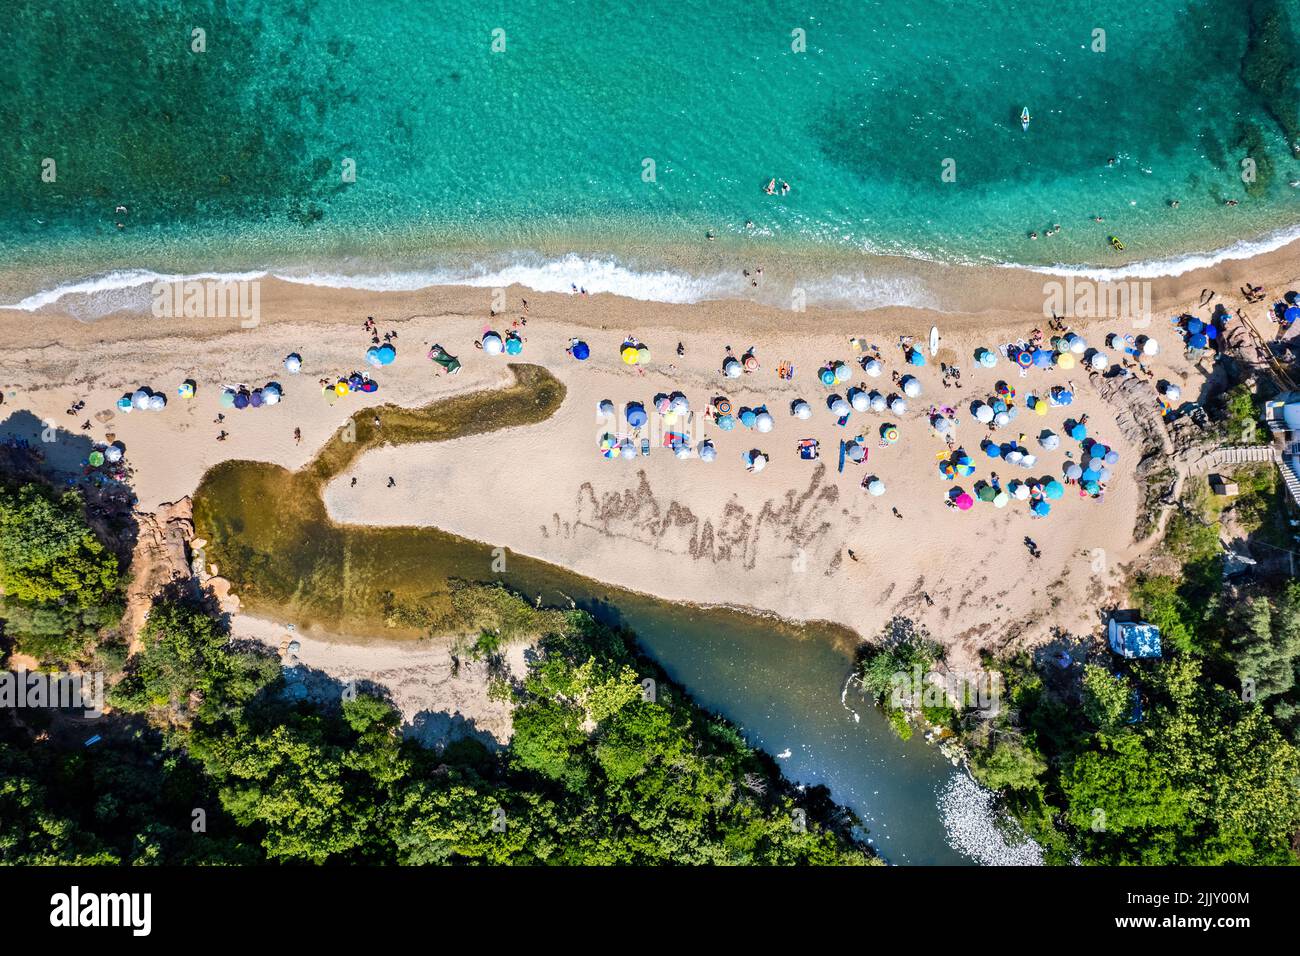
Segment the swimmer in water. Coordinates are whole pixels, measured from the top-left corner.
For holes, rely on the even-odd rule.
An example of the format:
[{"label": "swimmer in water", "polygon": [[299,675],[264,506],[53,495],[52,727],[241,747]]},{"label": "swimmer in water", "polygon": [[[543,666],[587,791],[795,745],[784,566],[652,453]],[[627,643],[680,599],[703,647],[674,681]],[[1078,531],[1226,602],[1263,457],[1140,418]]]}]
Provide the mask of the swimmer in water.
[{"label": "swimmer in water", "polygon": [[1225,205],[1230,207],[1238,205],[1238,201],[1234,199],[1229,199],[1225,201]]},{"label": "swimmer in water", "polygon": [[1169,200],[1169,207],[1176,209],[1180,207],[1180,201],[1176,199]]},{"label": "swimmer in water", "polygon": [[775,194],[776,182],[775,178],[772,178],[764,188],[764,192],[769,195]]},{"label": "swimmer in water", "polygon": [[1029,238],[1032,240],[1036,240],[1038,237],[1038,233],[1035,231],[1031,231],[1029,234]]},{"label": "swimmer in water", "polygon": [[781,192],[783,195],[788,194],[791,188],[787,181],[782,180],[781,185]]}]

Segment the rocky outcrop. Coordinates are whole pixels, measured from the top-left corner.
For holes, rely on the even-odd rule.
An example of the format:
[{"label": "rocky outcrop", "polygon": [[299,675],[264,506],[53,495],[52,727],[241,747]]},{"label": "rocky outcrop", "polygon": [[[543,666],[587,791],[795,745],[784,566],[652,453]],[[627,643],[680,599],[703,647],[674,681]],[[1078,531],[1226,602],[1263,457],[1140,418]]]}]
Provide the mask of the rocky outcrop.
[{"label": "rocky outcrop", "polygon": [[187,497],[177,502],[163,504],[154,513],[137,513],[138,534],[131,560],[131,575],[126,594],[126,610],[123,625],[132,653],[137,650],[139,637],[154,598],[163,587],[175,581],[189,579],[192,573],[188,546],[194,535],[194,529],[191,500]]}]

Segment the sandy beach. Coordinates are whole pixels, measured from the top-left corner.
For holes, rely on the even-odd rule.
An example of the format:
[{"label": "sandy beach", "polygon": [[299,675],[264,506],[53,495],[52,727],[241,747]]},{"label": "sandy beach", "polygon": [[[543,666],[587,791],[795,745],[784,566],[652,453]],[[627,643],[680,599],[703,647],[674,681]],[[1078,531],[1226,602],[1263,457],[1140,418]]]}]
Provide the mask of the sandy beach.
[{"label": "sandy beach", "polygon": [[[490,318],[494,290],[450,287],[390,294],[263,280],[260,324],[247,329],[231,318],[167,319],[127,312],[84,324],[50,306],[36,313],[0,310],[9,345],[0,361],[4,398],[2,434],[37,441],[52,424],[56,441],[44,443],[48,460],[77,471],[90,440],[123,442],[141,513],[191,494],[208,468],[230,458],[302,467],[357,408],[386,403],[413,406],[513,381],[505,361],[472,346],[486,328],[506,331],[522,317],[523,361],[543,366],[565,384],[568,396],[547,423],[429,445],[388,447],[366,454],[324,492],[329,513],[340,524],[433,526],[668,600],[747,607],[796,620],[830,620],[870,637],[895,614],[922,622],[960,665],[975,663],[977,652],[1039,641],[1053,628],[1089,632],[1140,551],[1133,534],[1141,499],[1132,473],[1144,452],[1123,422],[1134,410],[1103,398],[1100,377],[1083,369],[1019,372],[1004,359],[992,370],[976,366],[973,350],[1027,339],[1032,328],[1049,332],[1043,314],[1044,284],[1061,278],[1014,270],[952,268],[935,277],[960,293],[966,311],[941,313],[908,308],[855,312],[782,310],[738,300],[672,305],[619,298],[506,291],[504,314]],[[1090,434],[1121,453],[1102,501],[1081,497],[1072,485],[1047,518],[1034,519],[1023,501],[1000,510],[982,501],[966,513],[947,507],[938,465],[949,451],[928,423],[930,406],[950,406],[956,418],[955,441],[975,458],[976,474],[955,481],[967,491],[996,471],[1001,481],[1060,474],[1071,448],[1062,422],[1087,414]],[[717,461],[678,460],[663,446],[631,461],[602,459],[597,402],[650,402],[657,393],[682,391],[698,416],[717,395],[739,407],[767,405],[776,422],[771,432],[709,430]],[[1203,373],[1187,361],[1169,319],[1186,311],[1207,318],[1197,299],[1207,287],[1234,312],[1241,284],[1258,283],[1278,297],[1300,276],[1300,249],[1290,248],[1150,283],[1154,315],[1147,332],[1163,346],[1140,404],[1155,409],[1154,381],[1168,380],[1194,399]],[[848,383],[892,392],[891,372],[914,373],[924,390],[902,417],[856,412],[842,429],[828,410],[816,370],[830,360],[848,361],[855,373]],[[1016,388],[1019,417],[992,436],[1001,443],[1022,436],[1039,461],[1029,470],[986,458],[978,448],[987,433],[968,407],[1004,380]],[[398,361],[374,374],[380,391],[325,402],[318,381],[365,367],[366,316],[397,336]],[[282,383],[286,396],[279,406],[218,414],[221,385]],[[1068,326],[1095,347],[1135,329],[1113,319],[1071,318]],[[931,325],[941,330],[940,352],[923,368],[905,367],[900,335],[923,343]],[[117,413],[115,400],[142,385],[170,396],[162,412]],[[1069,381],[1077,401],[1039,417],[1024,402]],[[738,355],[753,348],[761,367],[733,381],[719,371],[728,345]],[[653,363],[643,368],[623,364],[618,349],[629,334],[653,348]],[[870,380],[858,370],[854,341],[880,349],[886,374]],[[837,470],[839,440],[863,434],[869,460]],[[462,360],[461,374],[445,377],[425,356],[436,341]],[[746,471],[741,453],[760,448],[772,461],[760,475]],[[590,343],[592,358],[580,364],[564,353],[573,336]],[[940,362],[960,366],[962,389],[942,387]],[[901,429],[897,444],[881,447],[877,428],[888,419]],[[818,439],[820,461],[799,460],[796,441]],[[1044,428],[1063,435],[1058,450],[1042,451],[1035,440]],[[788,410],[796,397],[812,403],[813,417],[800,422]],[[887,493],[873,498],[860,485],[869,474],[886,482]],[[290,351],[302,354],[302,372],[288,375],[281,362]],[[195,399],[176,398],[176,386],[187,378],[199,385]],[[782,361],[796,368],[790,381],[775,372]],[[1028,535],[1042,552],[1035,559],[1023,541]]]}]

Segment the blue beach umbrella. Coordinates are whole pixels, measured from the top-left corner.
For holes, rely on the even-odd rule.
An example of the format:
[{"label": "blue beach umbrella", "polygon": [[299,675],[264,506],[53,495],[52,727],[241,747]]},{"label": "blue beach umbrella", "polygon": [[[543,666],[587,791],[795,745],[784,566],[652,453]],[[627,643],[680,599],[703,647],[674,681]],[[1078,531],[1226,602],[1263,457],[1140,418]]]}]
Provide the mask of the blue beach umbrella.
[{"label": "blue beach umbrella", "polygon": [[1300,319],[1300,307],[1292,306],[1285,310],[1284,315],[1284,320],[1289,323],[1293,323],[1299,319]]},{"label": "blue beach umbrella", "polygon": [[1189,334],[1197,334],[1202,333],[1205,327],[1204,323],[1198,319],[1191,319],[1187,322],[1186,329]]},{"label": "blue beach umbrella", "polygon": [[389,365],[395,360],[396,354],[395,348],[390,344],[385,344],[378,347],[378,357],[381,365]]},{"label": "blue beach umbrella", "polygon": [[510,355],[517,355],[522,352],[523,344],[522,340],[516,333],[508,333],[505,342],[505,352]]},{"label": "blue beach umbrella", "polygon": [[926,362],[925,356],[919,349],[911,348],[907,357],[909,364],[917,366],[924,366]]},{"label": "blue beach umbrella", "polygon": [[1082,488],[1088,495],[1097,495],[1100,491],[1100,486],[1096,480],[1085,480],[1080,483]]},{"label": "blue beach umbrella", "polygon": [[626,406],[625,413],[628,425],[633,428],[638,428],[644,426],[648,419],[644,406],[640,403],[634,402]]},{"label": "blue beach umbrella", "polygon": [[1038,349],[1033,353],[1032,360],[1034,365],[1041,368],[1047,368],[1052,366],[1052,354],[1049,350],[1043,349]]},{"label": "blue beach umbrella", "polygon": [[1087,428],[1081,423],[1075,422],[1069,426],[1069,433],[1071,438],[1078,441],[1083,441],[1087,436]]},{"label": "blue beach umbrella", "polygon": [[1071,480],[1079,480],[1082,474],[1083,469],[1076,463],[1072,462],[1065,467],[1065,476]]},{"label": "blue beach umbrella", "polygon": [[833,387],[837,381],[835,372],[833,368],[827,367],[821,370],[819,374],[819,378],[822,384],[827,387]]},{"label": "blue beach umbrella", "polygon": [[375,367],[379,367],[382,363],[379,354],[379,349],[373,346],[368,348],[365,356],[367,363]]},{"label": "blue beach umbrella", "polygon": [[739,418],[742,425],[748,428],[753,428],[756,421],[756,414],[752,409],[746,408],[741,410]]},{"label": "blue beach umbrella", "polygon": [[[1198,334],[1189,336],[1188,347],[1192,349],[1205,349],[1208,345],[1208,340],[1206,336],[1202,334]],[[1295,310],[1300,312],[1300,309]]]},{"label": "blue beach umbrella", "polygon": [[1045,500],[1039,500],[1032,502],[1031,509],[1034,514],[1040,516],[1047,516],[1051,510],[1051,505]]},{"label": "blue beach umbrella", "polygon": [[1002,454],[1001,449],[997,444],[990,442],[984,442],[983,449],[988,457],[994,459],[1000,458]]},{"label": "blue beach umbrella", "polygon": [[1047,482],[1044,488],[1044,493],[1047,498],[1053,500],[1060,499],[1064,493],[1064,487],[1060,482],[1053,479]]},{"label": "blue beach umbrella", "polygon": [[574,359],[581,361],[587,360],[590,354],[590,350],[588,344],[582,341],[578,340],[572,344],[570,351]]},{"label": "blue beach umbrella", "polygon": [[729,414],[718,415],[716,420],[716,424],[721,431],[730,431],[734,429],[735,425],[735,420],[733,416]]}]

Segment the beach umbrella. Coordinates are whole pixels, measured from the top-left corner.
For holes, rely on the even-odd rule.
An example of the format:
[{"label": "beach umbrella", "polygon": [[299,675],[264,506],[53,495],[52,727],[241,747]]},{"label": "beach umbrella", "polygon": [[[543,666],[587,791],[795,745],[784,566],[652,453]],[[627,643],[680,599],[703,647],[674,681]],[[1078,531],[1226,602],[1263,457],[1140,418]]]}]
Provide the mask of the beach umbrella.
[{"label": "beach umbrella", "polygon": [[484,333],[481,339],[482,350],[487,354],[492,355],[497,355],[502,353],[504,349],[504,344],[502,339],[499,334],[493,331],[489,331]]},{"label": "beach umbrella", "polygon": [[154,393],[149,396],[148,401],[148,409],[152,411],[160,411],[165,408],[167,400],[165,396],[158,393]]},{"label": "beach umbrella", "polygon": [[992,407],[982,402],[978,402],[973,405],[972,412],[977,422],[987,424],[993,421],[995,413]]},{"label": "beach umbrella", "polygon": [[219,405],[223,408],[230,408],[234,407],[236,397],[234,391],[225,388],[219,396]]},{"label": "beach umbrella", "polygon": [[635,443],[629,438],[624,438],[620,444],[620,455],[625,460],[632,460],[636,458],[637,454]]},{"label": "beach umbrella", "polygon": [[872,358],[868,358],[862,361],[862,367],[865,373],[871,377],[878,377],[882,374],[883,368],[881,363],[878,359]]},{"label": "beach umbrella", "polygon": [[837,417],[843,417],[848,416],[851,412],[851,406],[841,396],[832,396],[828,403],[831,412]]},{"label": "beach umbrella", "polygon": [[926,365],[926,360],[924,355],[919,349],[912,347],[909,351],[907,358],[909,364],[916,366],[922,366]]},{"label": "beach umbrella", "polygon": [[633,365],[637,364],[638,358],[638,354],[636,346],[629,343],[625,343],[621,350],[621,357],[624,364]]},{"label": "beach umbrella", "polygon": [[116,406],[118,410],[126,413],[130,413],[134,407],[132,396],[125,395],[117,400]]},{"label": "beach umbrella", "polygon": [[995,392],[999,397],[1006,398],[1013,398],[1016,394],[1014,389],[1006,381],[998,381],[995,386]]},{"label": "beach umbrella", "polygon": [[999,491],[992,500],[992,504],[997,508],[1003,508],[1009,503],[1010,497],[1006,491]]},{"label": "beach umbrella", "polygon": [[1006,426],[1010,421],[1010,414],[1005,411],[1000,411],[995,413],[993,421],[993,425],[1000,427]]},{"label": "beach umbrella", "polygon": [[1033,501],[1030,507],[1033,513],[1038,516],[1045,516],[1049,514],[1051,510],[1051,505],[1045,500],[1040,499]]},{"label": "beach umbrella", "polygon": [[819,373],[819,379],[824,386],[829,387],[833,387],[837,381],[834,369],[828,366],[821,369]]},{"label": "beach umbrella", "polygon": [[[1300,307],[1290,306],[1284,312],[1284,320],[1288,323],[1293,323],[1298,319],[1300,319]],[[1189,328],[1189,331],[1199,332],[1199,329],[1195,330]]]},{"label": "beach umbrella", "polygon": [[607,459],[613,459],[618,453],[617,443],[614,435],[610,433],[606,432],[601,437],[599,448],[603,457]]},{"label": "beach umbrella", "polygon": [[1178,385],[1171,383],[1165,383],[1163,390],[1163,394],[1166,400],[1172,403],[1178,401],[1181,395],[1181,390]]},{"label": "beach umbrella", "polygon": [[754,426],[756,430],[762,433],[766,433],[772,430],[774,423],[773,416],[764,408],[759,410],[756,416]]},{"label": "beach umbrella", "polygon": [[261,389],[255,389],[251,392],[249,403],[252,408],[260,408],[264,403],[264,395]]},{"label": "beach umbrella", "polygon": [[1099,471],[1105,464],[1103,455],[1096,455],[1088,459],[1087,466],[1088,469],[1094,471]]},{"label": "beach umbrella", "polygon": [[866,487],[869,494],[873,496],[880,496],[884,494],[886,489],[884,482],[880,478],[872,476],[868,482]]},{"label": "beach umbrella", "polygon": [[185,399],[193,398],[195,394],[195,385],[192,381],[188,380],[179,385],[177,389],[178,396]]},{"label": "beach umbrella", "polygon": [[745,370],[749,372],[753,372],[757,371],[759,364],[752,348],[745,353],[742,359],[742,363]]},{"label": "beach umbrella", "polygon": [[1000,446],[992,442],[985,442],[982,447],[988,457],[994,459],[1000,458],[1002,453]]},{"label": "beach umbrella", "polygon": [[1069,343],[1068,336],[1053,337],[1051,341],[1053,349],[1059,353],[1064,353],[1069,351]]},{"label": "beach umbrella", "polygon": [[953,459],[955,472],[959,475],[966,477],[973,475],[975,468],[973,461],[969,455],[961,452]]},{"label": "beach umbrella", "polygon": [[841,383],[848,381],[851,377],[851,371],[849,367],[846,363],[837,361],[833,364],[833,369],[836,382]]},{"label": "beach umbrella", "polygon": [[246,392],[242,390],[234,395],[234,408],[242,410],[242,409],[247,408],[250,402],[250,395]]},{"label": "beach umbrella", "polygon": [[1050,431],[1045,431],[1038,437],[1038,442],[1043,449],[1049,451],[1054,450],[1059,447],[1060,440],[1058,435]]},{"label": "beach umbrella", "polygon": [[1088,346],[1086,341],[1083,337],[1073,333],[1067,335],[1070,345],[1070,351],[1076,355],[1081,355],[1087,350]]},{"label": "beach umbrella", "polygon": [[1158,354],[1159,348],[1158,342],[1154,339],[1149,337],[1144,336],[1139,339],[1142,354],[1148,356],[1153,356]]},{"label": "beach umbrella", "polygon": [[1056,358],[1056,365],[1060,368],[1066,370],[1075,368],[1075,359],[1072,353],[1067,352],[1058,355]]},{"label": "beach umbrella", "polygon": [[[519,335],[513,332],[506,335],[505,342],[505,352],[510,355],[517,355],[522,352],[523,342]],[[390,357],[387,361],[383,361],[383,364],[387,364],[393,360]],[[383,358],[383,351],[381,347],[381,361]]]},{"label": "beach umbrella", "polygon": [[576,339],[572,341],[569,351],[574,359],[580,361],[584,361],[588,359],[590,354],[590,349],[587,343]]},{"label": "beach umbrella", "polygon": [[974,356],[977,363],[984,367],[993,367],[996,365],[997,357],[996,353],[992,350],[984,347],[980,347],[975,350]]},{"label": "beach umbrella", "polygon": [[302,363],[301,356],[297,353],[290,353],[284,360],[283,364],[286,370],[291,373],[296,374],[300,372]]},{"label": "beach umbrella", "polygon": [[1076,463],[1070,462],[1065,469],[1065,476],[1071,480],[1079,480],[1082,474],[1082,468]]},{"label": "beach umbrella", "polygon": [[1064,487],[1058,480],[1050,479],[1044,486],[1044,494],[1048,499],[1055,500],[1060,499],[1064,493]]},{"label": "beach umbrella", "polygon": [[747,453],[748,457],[749,465],[755,473],[762,471],[765,467],[768,461],[767,457],[764,453],[757,451]]},{"label": "beach umbrella", "polygon": [[723,372],[726,377],[735,378],[739,378],[743,371],[742,367],[739,361],[733,357],[729,356],[724,360],[723,367]]},{"label": "beach umbrella", "polygon": [[99,467],[105,462],[104,454],[97,450],[93,450],[88,457],[88,464],[92,467]]},{"label": "beach umbrella", "polygon": [[703,440],[698,447],[698,455],[701,461],[706,462],[711,462],[715,460],[716,456],[716,450],[714,444],[708,440]]},{"label": "beach umbrella", "polygon": [[869,395],[869,404],[870,408],[873,412],[880,413],[885,411],[887,407],[887,403],[884,395],[877,391],[872,391]]},{"label": "beach umbrella", "polygon": [[1112,474],[1109,468],[1104,466],[1098,470],[1098,480],[1101,482],[1105,482],[1110,480]]},{"label": "beach umbrella", "polygon": [[986,502],[992,502],[999,492],[991,485],[986,483],[981,483],[976,490],[976,496],[978,500]]},{"label": "beach umbrella", "polygon": [[677,392],[671,397],[670,404],[670,410],[676,414],[684,414],[688,413],[690,408],[689,401],[684,394]]},{"label": "beach umbrella", "polygon": [[1037,367],[1042,368],[1046,368],[1051,366],[1053,360],[1052,353],[1045,349],[1039,348],[1034,351],[1032,355],[1032,364]]},{"label": "beach umbrella", "polygon": [[922,390],[920,382],[913,376],[908,375],[902,378],[900,383],[904,394],[910,397],[916,397],[920,395]]},{"label": "beach umbrella", "polygon": [[139,388],[133,394],[132,399],[135,407],[141,410],[149,410],[149,404],[150,394],[147,389]]},{"label": "beach umbrella", "polygon": [[658,393],[653,400],[653,404],[659,414],[668,414],[671,410],[671,397],[664,393]]},{"label": "beach umbrella", "polygon": [[597,405],[597,415],[598,419],[608,419],[613,417],[615,413],[615,408],[614,404],[611,400],[605,399],[599,401]]},{"label": "beach umbrella", "polygon": [[903,398],[896,396],[888,402],[888,407],[893,414],[900,416],[904,415],[907,410],[907,405]]},{"label": "beach umbrella", "polygon": [[643,344],[639,344],[636,349],[637,355],[637,364],[645,365],[649,363],[651,359],[651,354],[649,348]]},{"label": "beach umbrella", "polygon": [[1208,340],[1206,336],[1202,334],[1189,336],[1188,347],[1194,350],[1201,350],[1208,347]]},{"label": "beach umbrella", "polygon": [[1063,406],[1072,405],[1074,397],[1073,393],[1067,389],[1060,386],[1055,386],[1051,392],[1051,399],[1057,404]]},{"label": "beach umbrella", "polygon": [[1094,370],[1103,371],[1109,366],[1109,360],[1107,355],[1100,351],[1093,351],[1088,359],[1088,363]]},{"label": "beach umbrella", "polygon": [[1100,491],[1100,487],[1097,480],[1092,479],[1090,480],[1083,480],[1081,483],[1081,488],[1086,494],[1096,496]]},{"label": "beach umbrella", "polygon": [[1082,441],[1086,439],[1087,435],[1087,431],[1086,426],[1076,421],[1068,425],[1068,432],[1071,438],[1077,441]]},{"label": "beach umbrella", "polygon": [[[1187,322],[1185,327],[1187,332],[1193,334],[1198,334],[1204,331],[1205,325],[1201,320],[1194,318],[1190,318]],[[1295,309],[1296,317],[1300,317],[1300,309]],[[1292,309],[1288,309],[1287,312],[1290,313]]]},{"label": "beach umbrella", "polygon": [[1025,452],[1017,463],[1022,467],[1027,468],[1031,468],[1035,465],[1037,460],[1036,455],[1028,452]]},{"label": "beach umbrella", "polygon": [[931,417],[931,426],[938,434],[945,435],[951,433],[953,427],[951,421],[941,415],[937,414]]},{"label": "beach umbrella", "polygon": [[802,399],[796,399],[791,406],[791,414],[798,419],[806,420],[812,417],[812,409],[809,403]]},{"label": "beach umbrella", "polygon": [[389,365],[395,360],[396,354],[395,347],[388,342],[378,347],[378,354],[381,365]]},{"label": "beach umbrella", "polygon": [[1112,449],[1108,449],[1105,453],[1103,457],[1104,462],[1108,465],[1113,465],[1118,463],[1120,457],[1118,452]]},{"label": "beach umbrella", "polygon": [[625,407],[625,416],[629,427],[634,428],[638,428],[642,427],[647,423],[648,417],[644,407],[640,402],[629,402]]},{"label": "beach umbrella", "polygon": [[[280,390],[272,389],[268,388],[263,390],[263,404],[269,406],[278,404],[282,397]],[[373,385],[372,382],[367,384]]]},{"label": "beach umbrella", "polygon": [[105,460],[110,463],[116,463],[122,460],[124,452],[123,448],[118,442],[107,446],[103,452]]},{"label": "beach umbrella", "polygon": [[1019,463],[1024,457],[1024,453],[1019,449],[1014,447],[1004,453],[1004,459],[1010,463],[1015,464]]},{"label": "beach umbrella", "polygon": [[749,408],[743,408],[739,414],[739,420],[741,424],[747,428],[754,428],[756,420],[756,414],[754,410]]},{"label": "beach umbrella", "polygon": [[866,449],[861,445],[856,442],[850,442],[846,444],[846,457],[853,462],[861,462],[865,460],[867,455]]},{"label": "beach umbrella", "polygon": [[730,431],[734,429],[735,425],[735,420],[733,416],[728,414],[718,416],[715,423],[721,431]]},{"label": "beach umbrella", "polygon": [[690,445],[684,442],[677,442],[672,447],[675,457],[679,459],[686,459],[691,457],[692,451]]},{"label": "beach umbrella", "polygon": [[970,495],[964,492],[954,494],[953,501],[958,509],[964,511],[968,510],[973,507],[974,501]]},{"label": "beach umbrella", "polygon": [[940,476],[950,481],[955,479],[956,473],[955,465],[950,460],[945,460],[938,463],[938,469]]},{"label": "beach umbrella", "polygon": [[849,400],[854,410],[862,412],[869,410],[870,406],[870,399],[867,393],[863,389],[855,388],[849,390]]},{"label": "beach umbrella", "polygon": [[1084,484],[1091,483],[1095,483],[1099,480],[1099,475],[1097,471],[1091,468],[1085,468],[1080,476],[1080,482]]},{"label": "beach umbrella", "polygon": [[891,424],[882,425],[880,432],[883,441],[887,444],[892,444],[897,442],[899,435],[897,427]]},{"label": "beach umbrella", "polygon": [[1029,498],[1031,493],[1029,486],[1022,482],[1017,481],[1011,483],[1011,492],[1017,500],[1025,500]]},{"label": "beach umbrella", "polygon": [[1015,359],[1016,363],[1022,368],[1026,369],[1031,367],[1034,363],[1034,358],[1033,354],[1027,350],[1021,350],[1016,354]]},{"label": "beach umbrella", "polygon": [[1033,409],[1035,413],[1040,416],[1046,416],[1049,407],[1049,403],[1040,397],[1035,397],[1033,400]]},{"label": "beach umbrella", "polygon": [[378,347],[372,346],[367,349],[365,357],[368,364],[372,365],[374,367],[379,367],[382,363],[379,354]]}]

